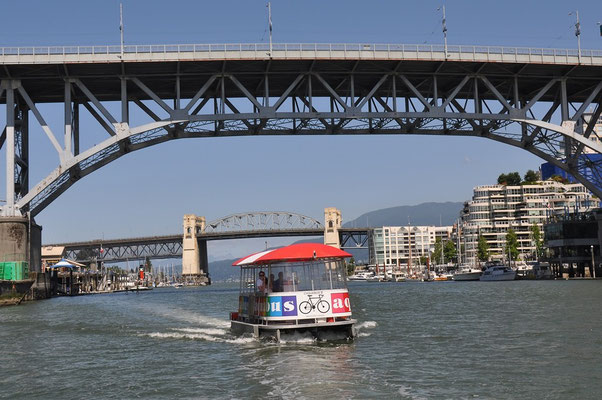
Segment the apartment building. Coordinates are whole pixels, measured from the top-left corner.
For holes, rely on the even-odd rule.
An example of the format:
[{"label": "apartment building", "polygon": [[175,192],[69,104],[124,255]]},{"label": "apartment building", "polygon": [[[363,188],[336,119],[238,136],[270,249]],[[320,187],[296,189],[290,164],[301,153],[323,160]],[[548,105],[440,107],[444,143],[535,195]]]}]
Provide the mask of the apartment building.
[{"label": "apartment building", "polygon": [[373,237],[375,260],[378,265],[392,266],[396,266],[409,263],[410,257],[412,260],[412,264],[416,265],[420,257],[427,256],[433,252],[436,240],[440,238],[444,241],[451,239],[452,230],[452,226],[384,226],[380,228],[375,228]]},{"label": "apartment building", "polygon": [[490,260],[502,260],[506,258],[505,252],[506,238],[509,229],[512,228],[517,234],[521,259],[532,259],[535,249],[531,228],[535,223],[543,233],[543,224],[548,217],[554,214],[567,214],[597,208],[599,200],[593,198],[591,194],[583,185],[574,183],[566,184],[551,180],[517,186],[491,185],[474,187],[472,200],[466,203],[462,216],[462,240],[465,250],[464,259],[471,264],[477,261],[477,246],[479,234],[485,238],[489,246]]}]

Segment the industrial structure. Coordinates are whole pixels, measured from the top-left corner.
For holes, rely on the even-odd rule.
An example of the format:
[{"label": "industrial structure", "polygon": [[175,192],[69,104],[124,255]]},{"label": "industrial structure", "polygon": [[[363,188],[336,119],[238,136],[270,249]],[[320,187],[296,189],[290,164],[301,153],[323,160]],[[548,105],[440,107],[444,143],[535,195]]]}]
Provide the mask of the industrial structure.
[{"label": "industrial structure", "polygon": [[[601,160],[582,156],[587,149],[602,154],[602,144],[589,139],[602,110],[602,51],[495,47],[382,44],[269,44],[153,45],[0,48],[0,102],[5,105],[6,121],[0,143],[6,149],[5,174],[5,202],[0,211],[0,257],[30,262],[33,272],[40,269],[41,228],[34,224],[35,216],[77,181],[126,154],[167,141],[184,138],[269,135],[362,134],[421,134],[486,138],[527,150],[570,174],[600,198],[602,194]],[[38,124],[56,153],[56,167],[38,182],[31,183],[29,171],[37,160],[30,156],[32,123]],[[47,103],[62,104],[64,124],[60,132],[49,128],[40,106]],[[107,136],[102,141],[88,139],[91,126],[80,126],[85,112]],[[132,124],[130,109],[136,109],[147,118],[140,124]],[[583,114],[591,108],[590,121],[586,121]]]}]

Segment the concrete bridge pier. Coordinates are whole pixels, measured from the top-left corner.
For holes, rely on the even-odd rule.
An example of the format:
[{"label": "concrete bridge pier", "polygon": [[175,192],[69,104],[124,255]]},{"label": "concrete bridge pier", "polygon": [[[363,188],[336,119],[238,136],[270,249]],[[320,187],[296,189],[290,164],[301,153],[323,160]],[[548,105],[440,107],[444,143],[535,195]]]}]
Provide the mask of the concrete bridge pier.
[{"label": "concrete bridge pier", "polygon": [[342,225],[342,220],[341,211],[333,207],[329,207],[324,209],[324,244],[332,246],[340,249],[340,244],[339,229]]},{"label": "concrete bridge pier", "polygon": [[182,273],[184,280],[199,284],[209,284],[210,282],[208,271],[207,241],[197,238],[198,235],[204,232],[206,224],[205,217],[201,217],[191,214],[186,214],[183,218],[183,227],[182,258]]},{"label": "concrete bridge pier", "polygon": [[42,227],[38,225],[28,217],[18,216],[0,217],[0,262],[29,262],[29,272],[41,272],[41,233]]}]

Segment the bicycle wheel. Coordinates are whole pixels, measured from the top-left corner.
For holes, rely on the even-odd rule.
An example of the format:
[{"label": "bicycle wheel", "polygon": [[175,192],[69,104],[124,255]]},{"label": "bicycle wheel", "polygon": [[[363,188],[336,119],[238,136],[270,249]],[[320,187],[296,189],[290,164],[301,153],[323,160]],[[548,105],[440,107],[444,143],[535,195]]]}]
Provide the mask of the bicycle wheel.
[{"label": "bicycle wheel", "polygon": [[317,303],[317,308],[319,312],[324,313],[328,312],[330,308],[330,306],[328,302],[324,300],[322,300]]},{"label": "bicycle wheel", "polygon": [[299,311],[304,314],[308,314],[312,309],[312,308],[311,304],[307,301],[304,301],[299,304]]}]

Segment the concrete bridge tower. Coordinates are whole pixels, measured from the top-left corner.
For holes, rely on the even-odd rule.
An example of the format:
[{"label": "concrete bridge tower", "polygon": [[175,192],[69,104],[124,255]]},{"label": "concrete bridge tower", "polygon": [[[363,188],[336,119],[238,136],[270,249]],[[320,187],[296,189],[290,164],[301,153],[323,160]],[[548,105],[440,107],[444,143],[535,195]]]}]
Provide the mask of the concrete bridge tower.
[{"label": "concrete bridge tower", "polygon": [[342,223],[341,211],[333,207],[329,207],[324,209],[324,224],[325,228],[324,235],[324,244],[339,248],[340,248],[340,244],[339,229],[341,227]]},{"label": "concrete bridge tower", "polygon": [[205,217],[200,217],[193,214],[186,214],[183,218],[183,230],[182,257],[182,275],[186,278],[191,278],[195,280],[207,277],[208,271],[207,245],[205,240],[199,241],[197,236],[205,231],[206,222]]}]

